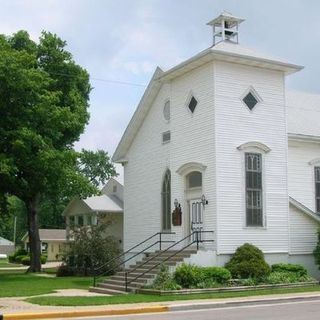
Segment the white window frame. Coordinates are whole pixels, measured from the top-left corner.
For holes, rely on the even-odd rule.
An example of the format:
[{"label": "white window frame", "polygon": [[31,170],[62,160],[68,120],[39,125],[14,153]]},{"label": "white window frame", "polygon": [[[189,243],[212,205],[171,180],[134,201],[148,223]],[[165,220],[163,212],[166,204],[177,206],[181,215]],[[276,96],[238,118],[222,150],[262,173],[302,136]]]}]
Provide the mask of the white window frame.
[{"label": "white window frame", "polygon": [[[252,141],[241,144],[237,148],[241,153],[241,159],[242,166],[241,164],[242,176],[241,186],[242,200],[242,212],[243,229],[267,229],[267,213],[266,206],[267,202],[266,173],[266,160],[267,154],[272,150],[268,146],[260,142],[256,141]],[[262,219],[263,223],[262,226],[247,226],[246,207],[246,171],[245,154],[248,153],[254,153],[261,154],[262,168],[262,207],[263,205],[262,212],[263,217]]]},{"label": "white window frame", "polygon": [[[187,109],[190,115],[193,116],[196,112],[196,110],[200,103],[200,101],[197,96],[197,94],[196,96],[192,90],[190,90],[187,97],[185,104],[185,106]],[[191,111],[189,107],[189,104],[192,98],[193,96],[196,99],[197,103],[196,108],[195,106],[194,112]]]},{"label": "white window frame", "polygon": [[[242,103],[250,113],[254,112],[254,111],[263,101],[263,100],[259,94],[257,92],[253,86],[249,86],[242,96],[241,95],[240,99]],[[247,96],[249,92],[251,92],[253,96],[257,99],[257,103],[251,110],[244,101],[243,99]]]}]

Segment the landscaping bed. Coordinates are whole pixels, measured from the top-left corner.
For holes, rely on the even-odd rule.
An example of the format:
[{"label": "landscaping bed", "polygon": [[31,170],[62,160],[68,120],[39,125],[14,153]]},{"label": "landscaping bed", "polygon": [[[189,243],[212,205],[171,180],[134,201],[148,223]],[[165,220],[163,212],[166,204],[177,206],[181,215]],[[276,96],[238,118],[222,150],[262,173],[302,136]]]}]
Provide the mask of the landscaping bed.
[{"label": "landscaping bed", "polygon": [[211,266],[213,267],[204,267],[192,264],[183,263],[176,268],[174,273],[170,273],[169,269],[166,265],[162,265],[160,270],[153,282],[138,290],[138,292],[146,294],[163,295],[174,295],[189,294],[207,292],[234,292],[238,291],[263,290],[274,288],[286,288],[303,287],[312,285],[316,285],[320,282],[309,276],[305,267],[297,264],[283,263],[268,265],[264,258],[263,252],[258,248],[251,244],[246,243],[238,248],[225,267]]},{"label": "landscaping bed", "polygon": [[207,288],[202,288],[198,289],[196,288],[190,289],[168,290],[164,290],[148,289],[144,288],[137,291],[137,293],[155,295],[186,295],[195,294],[208,293],[231,292],[239,292],[257,290],[266,290],[280,288],[294,288],[315,286],[319,286],[319,281],[313,280],[315,281],[302,282],[286,284],[267,284],[251,286],[239,286],[229,287]]}]

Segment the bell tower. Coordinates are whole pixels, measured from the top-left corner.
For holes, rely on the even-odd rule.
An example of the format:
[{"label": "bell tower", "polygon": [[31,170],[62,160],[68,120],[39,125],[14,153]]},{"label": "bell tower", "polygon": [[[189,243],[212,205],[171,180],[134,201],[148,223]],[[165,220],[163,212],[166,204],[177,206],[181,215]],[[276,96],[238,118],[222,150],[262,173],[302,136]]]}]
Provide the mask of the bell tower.
[{"label": "bell tower", "polygon": [[213,46],[222,41],[227,41],[225,40],[231,41],[235,43],[238,43],[239,39],[238,32],[239,26],[244,20],[244,19],[233,16],[232,14],[225,11],[223,11],[218,17],[207,23],[207,25],[212,26],[213,30]]}]

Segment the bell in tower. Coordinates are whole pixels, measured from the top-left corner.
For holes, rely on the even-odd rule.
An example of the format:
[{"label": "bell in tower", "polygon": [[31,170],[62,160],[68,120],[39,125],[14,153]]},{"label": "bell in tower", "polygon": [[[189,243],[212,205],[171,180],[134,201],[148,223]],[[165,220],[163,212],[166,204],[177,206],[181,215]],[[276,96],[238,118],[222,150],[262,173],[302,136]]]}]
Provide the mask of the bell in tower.
[{"label": "bell in tower", "polygon": [[224,11],[223,13],[219,15],[219,16],[208,23],[206,24],[213,27],[213,45],[217,44],[218,42],[227,40],[233,42],[238,43],[239,39],[238,34],[238,28],[240,24],[245,20],[234,16],[228,12]]}]

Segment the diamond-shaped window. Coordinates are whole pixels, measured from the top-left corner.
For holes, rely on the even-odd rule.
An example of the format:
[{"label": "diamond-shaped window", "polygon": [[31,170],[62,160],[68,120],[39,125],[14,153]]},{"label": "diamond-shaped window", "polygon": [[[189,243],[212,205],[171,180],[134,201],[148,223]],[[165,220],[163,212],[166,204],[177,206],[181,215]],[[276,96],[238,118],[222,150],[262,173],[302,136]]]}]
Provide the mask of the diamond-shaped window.
[{"label": "diamond-shaped window", "polygon": [[243,101],[250,110],[252,110],[256,105],[259,101],[251,91],[243,98]]},{"label": "diamond-shaped window", "polygon": [[192,96],[188,105],[188,107],[192,113],[193,113],[196,107],[198,102],[197,101],[193,96]]}]

